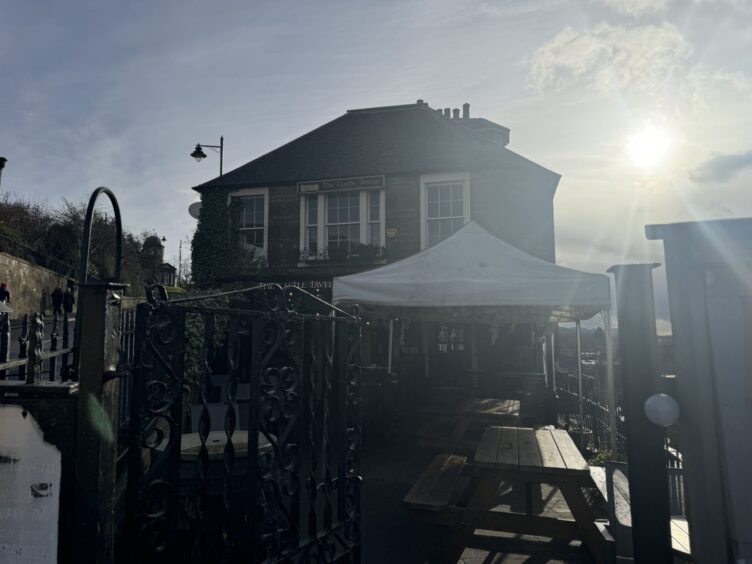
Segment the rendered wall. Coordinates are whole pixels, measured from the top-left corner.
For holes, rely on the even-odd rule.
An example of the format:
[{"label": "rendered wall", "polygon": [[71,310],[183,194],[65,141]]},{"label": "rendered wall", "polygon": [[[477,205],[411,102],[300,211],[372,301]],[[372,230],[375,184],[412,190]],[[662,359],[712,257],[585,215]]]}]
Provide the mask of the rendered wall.
[{"label": "rendered wall", "polygon": [[39,312],[51,314],[51,300],[50,296],[55,287],[59,287],[64,290],[67,282],[67,278],[6,253],[0,251],[0,281],[7,283],[11,293],[12,319],[21,318],[25,313]]}]

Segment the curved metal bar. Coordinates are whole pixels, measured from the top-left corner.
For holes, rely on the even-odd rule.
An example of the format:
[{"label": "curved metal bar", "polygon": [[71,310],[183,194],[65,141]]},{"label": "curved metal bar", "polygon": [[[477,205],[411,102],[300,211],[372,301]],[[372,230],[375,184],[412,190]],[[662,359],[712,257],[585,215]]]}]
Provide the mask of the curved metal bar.
[{"label": "curved metal bar", "polygon": [[89,201],[84,222],[84,230],[81,251],[81,257],[79,277],[79,283],[86,283],[88,280],[88,272],[90,245],[91,230],[95,205],[97,200],[101,194],[107,195],[111,202],[115,216],[116,226],[116,249],[114,279],[115,282],[120,282],[120,273],[122,257],[122,223],[119,205],[115,196],[109,188],[100,186],[92,193]]}]

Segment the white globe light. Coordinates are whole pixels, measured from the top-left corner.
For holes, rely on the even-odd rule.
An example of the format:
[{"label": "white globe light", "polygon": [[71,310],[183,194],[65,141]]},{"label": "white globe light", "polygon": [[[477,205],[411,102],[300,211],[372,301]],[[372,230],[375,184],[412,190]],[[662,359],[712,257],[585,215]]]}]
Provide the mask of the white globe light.
[{"label": "white globe light", "polygon": [[651,423],[663,427],[669,427],[675,423],[679,418],[680,410],[679,406],[674,398],[666,394],[659,393],[651,395],[645,402],[644,407],[645,415]]}]

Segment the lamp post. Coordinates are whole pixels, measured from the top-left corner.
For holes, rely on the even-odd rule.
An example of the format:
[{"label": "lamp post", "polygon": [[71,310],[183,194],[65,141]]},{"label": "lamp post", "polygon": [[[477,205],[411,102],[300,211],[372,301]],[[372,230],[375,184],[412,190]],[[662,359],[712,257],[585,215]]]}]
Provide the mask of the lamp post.
[{"label": "lamp post", "polygon": [[196,146],[194,150],[190,155],[192,157],[198,162],[202,160],[207,157],[207,156],[203,150],[203,148],[209,148],[214,150],[219,153],[220,157],[220,177],[223,173],[223,136],[220,136],[220,145],[203,145],[199,143]]}]

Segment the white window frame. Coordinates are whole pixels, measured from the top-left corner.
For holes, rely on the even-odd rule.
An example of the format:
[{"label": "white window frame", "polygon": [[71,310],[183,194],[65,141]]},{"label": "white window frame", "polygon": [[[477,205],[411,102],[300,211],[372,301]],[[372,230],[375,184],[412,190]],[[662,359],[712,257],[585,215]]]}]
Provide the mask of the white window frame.
[{"label": "white window frame", "polygon": [[263,237],[264,243],[261,249],[261,256],[267,256],[269,243],[268,238],[269,214],[269,188],[264,187],[262,188],[245,188],[228,193],[228,206],[231,204],[233,199],[241,199],[245,197],[257,196],[262,195],[264,198],[264,218]]},{"label": "white window frame", "polygon": [[[317,213],[317,248],[319,253],[327,249],[326,234],[326,196],[333,192],[307,193],[300,194],[300,230],[299,247],[301,251],[307,250],[306,245],[306,225],[307,221],[306,210],[306,197],[313,195],[318,196]],[[361,244],[368,244],[367,236],[368,214],[368,200],[367,193],[376,190],[348,190],[359,192],[360,222],[360,231],[359,236]],[[385,189],[378,189],[380,206],[380,225],[379,230],[381,247],[385,247],[385,217],[386,213],[385,202]]]},{"label": "white window frame", "polygon": [[464,224],[466,224],[471,220],[470,205],[470,182],[469,173],[465,172],[458,173],[425,174],[420,176],[420,233],[421,251],[427,247],[428,239],[427,188],[428,184],[441,183],[463,183],[463,208]]}]

